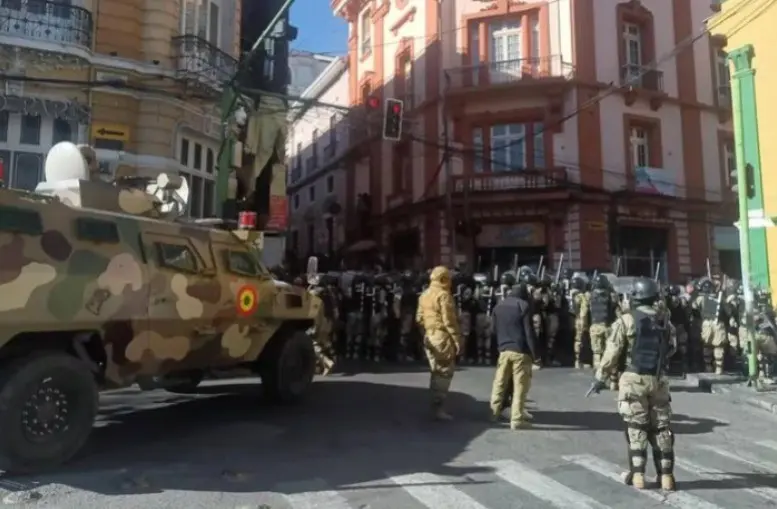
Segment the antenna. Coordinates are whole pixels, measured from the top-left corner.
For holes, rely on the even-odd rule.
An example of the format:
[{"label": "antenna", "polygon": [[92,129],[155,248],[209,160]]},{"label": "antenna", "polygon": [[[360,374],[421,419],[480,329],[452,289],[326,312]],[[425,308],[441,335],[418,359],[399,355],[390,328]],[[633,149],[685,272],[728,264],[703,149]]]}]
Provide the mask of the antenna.
[{"label": "antenna", "polygon": [[161,204],[158,209],[161,214],[168,219],[173,219],[183,216],[187,210],[190,193],[188,183],[185,178],[179,175],[172,175],[165,173],[160,173],[155,180],[151,181],[146,187],[145,192],[150,195],[158,199]]},{"label": "antenna", "polygon": [[85,160],[80,149],[74,144],[70,142],[64,141],[56,144],[50,149],[47,155],[44,167],[45,179],[47,183],[56,183],[71,180],[87,180],[89,175]]}]

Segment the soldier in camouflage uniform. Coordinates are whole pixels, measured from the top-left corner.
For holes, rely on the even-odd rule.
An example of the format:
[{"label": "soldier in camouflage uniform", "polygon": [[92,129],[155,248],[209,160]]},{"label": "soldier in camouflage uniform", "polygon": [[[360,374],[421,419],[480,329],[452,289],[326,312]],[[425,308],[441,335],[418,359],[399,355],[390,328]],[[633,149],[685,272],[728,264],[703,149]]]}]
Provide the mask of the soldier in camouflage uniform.
[{"label": "soldier in camouflage uniform", "polygon": [[589,317],[589,298],[586,291],[587,281],[582,274],[575,274],[570,281],[570,292],[569,296],[570,310],[574,320],[574,342],[573,346],[575,367],[579,369],[583,367],[583,364],[581,356],[585,334],[588,332]]},{"label": "soldier in camouflage uniform", "polygon": [[430,384],[433,415],[438,420],[448,421],[453,418],[445,411],[444,406],[455,370],[456,360],[461,350],[461,336],[456,309],[451,291],[451,274],[445,266],[438,266],[432,270],[430,277],[430,286],[420,296],[415,320],[424,333],[424,347],[431,371]]},{"label": "soldier in camouflage uniform", "polygon": [[701,340],[704,347],[704,358],[707,371],[713,371],[717,374],[722,374],[725,354],[725,348],[728,342],[727,332],[724,325],[725,321],[722,316],[721,301],[722,295],[715,293],[716,288],[713,281],[707,278],[699,282],[700,295],[695,298],[692,305],[700,314],[702,319],[701,330]]},{"label": "soldier in camouflage uniform", "polygon": [[[616,304],[612,298],[612,287],[608,279],[600,273],[592,282],[589,305],[591,323],[589,329],[589,334],[593,358],[593,368],[598,369],[601,358],[604,352],[610,325],[614,321]],[[612,380],[612,385],[617,386],[617,378]]]},{"label": "soldier in camouflage uniform", "polygon": [[654,308],[659,298],[658,286],[652,279],[642,278],[635,281],[632,297],[633,308],[616,320],[613,324],[605,352],[595,376],[596,381],[591,390],[599,393],[626,355],[626,368],[619,381],[618,411],[627,426],[626,433],[629,457],[629,470],[623,477],[624,481],[638,489],[644,489],[648,445],[652,447],[653,458],[659,482],[664,490],[675,490],[674,467],[674,435],[669,427],[672,414],[668,380],[663,376],[663,368],[677,347],[674,329],[667,317]]}]

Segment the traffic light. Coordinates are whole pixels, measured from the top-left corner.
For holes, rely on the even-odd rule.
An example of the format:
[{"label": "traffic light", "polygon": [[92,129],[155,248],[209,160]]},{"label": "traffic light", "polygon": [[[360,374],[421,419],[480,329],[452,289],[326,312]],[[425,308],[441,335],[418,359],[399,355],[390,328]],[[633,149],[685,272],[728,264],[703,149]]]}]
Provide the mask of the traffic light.
[{"label": "traffic light", "polygon": [[402,131],[403,113],[404,107],[403,100],[390,98],[386,99],[385,106],[383,132],[383,139],[391,141],[398,141],[401,139]]},{"label": "traffic light", "polygon": [[747,198],[751,199],[755,198],[756,194],[755,189],[755,182],[754,169],[752,165],[748,163],[745,167],[745,181],[747,192]]}]

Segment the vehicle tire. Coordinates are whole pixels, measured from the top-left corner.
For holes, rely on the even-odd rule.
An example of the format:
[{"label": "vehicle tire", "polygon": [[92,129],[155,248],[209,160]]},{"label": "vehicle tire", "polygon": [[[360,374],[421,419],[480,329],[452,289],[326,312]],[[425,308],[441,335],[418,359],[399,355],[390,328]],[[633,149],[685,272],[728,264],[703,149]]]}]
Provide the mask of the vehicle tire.
[{"label": "vehicle tire", "polygon": [[270,351],[266,352],[259,366],[259,374],[265,396],[276,403],[295,403],[303,399],[312,383],[315,374],[316,364],[316,357],[312,340],[304,330],[292,331],[290,336],[286,338],[278,338],[272,341],[268,347]]},{"label": "vehicle tire", "polygon": [[99,399],[97,386],[92,373],[84,362],[63,352],[45,352],[22,358],[2,367],[3,374],[0,378],[0,470],[12,473],[32,473],[61,465],[77,454],[85,444],[92,430],[98,409]]},{"label": "vehicle tire", "polygon": [[163,382],[161,386],[166,392],[184,394],[196,392],[197,389],[204,379],[205,375],[202,371],[192,371],[185,374],[186,375],[176,376],[169,381],[167,385]]}]

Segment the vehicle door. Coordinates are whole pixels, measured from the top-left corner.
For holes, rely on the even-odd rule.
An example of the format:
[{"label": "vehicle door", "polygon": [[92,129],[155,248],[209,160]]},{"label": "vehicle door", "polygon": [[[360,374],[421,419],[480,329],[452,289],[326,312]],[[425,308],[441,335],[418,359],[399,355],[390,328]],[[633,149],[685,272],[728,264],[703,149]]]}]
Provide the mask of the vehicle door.
[{"label": "vehicle door", "polygon": [[157,232],[145,232],[143,236],[150,272],[150,295],[148,305],[149,326],[150,330],[148,348],[156,359],[167,361],[167,365],[174,364],[175,370],[201,367],[202,359],[198,352],[211,342],[218,339],[218,332],[213,324],[218,309],[219,285],[209,241],[192,236],[187,236]]}]

